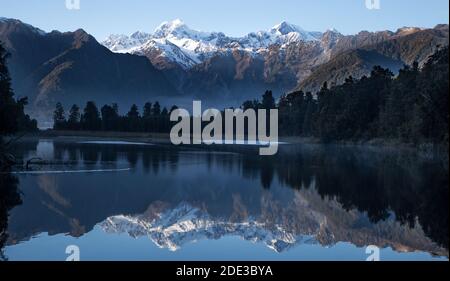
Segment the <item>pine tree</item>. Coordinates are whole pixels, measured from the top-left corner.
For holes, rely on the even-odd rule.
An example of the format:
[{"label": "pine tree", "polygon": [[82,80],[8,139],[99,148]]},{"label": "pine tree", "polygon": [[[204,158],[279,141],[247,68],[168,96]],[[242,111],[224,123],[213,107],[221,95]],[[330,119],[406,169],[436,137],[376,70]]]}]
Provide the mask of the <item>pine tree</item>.
[{"label": "pine tree", "polygon": [[101,128],[101,120],[100,115],[96,104],[92,101],[87,102],[87,103],[83,113],[81,124],[84,130],[93,130],[93,131],[102,129]]},{"label": "pine tree", "polygon": [[137,105],[133,104],[130,109],[126,116],[127,122],[127,126],[129,131],[139,131],[140,127],[140,117]]},{"label": "pine tree", "polygon": [[61,130],[66,128],[66,121],[64,108],[60,102],[58,102],[54,111],[53,116],[54,126],[52,127],[56,130]]},{"label": "pine tree", "polygon": [[119,123],[118,125],[119,116],[117,112],[117,105],[115,108],[114,103],[112,106],[108,105],[104,105],[101,109],[102,129],[106,131],[114,131],[114,130],[118,131],[119,129]]},{"label": "pine tree", "polygon": [[272,109],[276,108],[275,100],[273,96],[272,91],[267,90],[263,96],[262,99],[262,108],[265,109]]},{"label": "pine tree", "polygon": [[68,129],[73,130],[77,130],[79,129],[80,115],[80,109],[78,105],[74,104],[71,108],[69,112],[69,116],[67,121],[67,125]]},{"label": "pine tree", "polygon": [[161,113],[161,107],[158,101],[157,100],[153,106],[152,111],[152,115],[155,116],[159,116]]},{"label": "pine tree", "polygon": [[14,94],[11,87],[11,81],[8,70],[6,62],[9,55],[0,43],[0,136],[14,133],[17,131],[18,127],[17,119],[19,114],[16,101],[13,99]]},{"label": "pine tree", "polygon": [[145,103],[145,104],[143,108],[143,118],[145,119],[149,119],[152,115],[152,103],[149,102]]}]

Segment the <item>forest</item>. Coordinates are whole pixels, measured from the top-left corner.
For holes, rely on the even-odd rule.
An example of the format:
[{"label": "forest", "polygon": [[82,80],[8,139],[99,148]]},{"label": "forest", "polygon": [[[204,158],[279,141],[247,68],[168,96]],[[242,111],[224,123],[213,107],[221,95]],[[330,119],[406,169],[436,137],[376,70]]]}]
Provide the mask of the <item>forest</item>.
[{"label": "forest", "polygon": [[[411,66],[404,66],[396,76],[390,70],[375,66],[369,76],[364,76],[359,79],[348,77],[344,84],[330,88],[325,81],[320,91],[316,93],[297,91],[284,95],[276,102],[271,91],[266,91],[260,100],[248,100],[241,105],[242,110],[253,109],[279,109],[279,136],[296,136],[316,138],[323,142],[348,141],[363,141],[377,139],[389,139],[401,142],[417,144],[424,143],[448,144],[448,123],[449,119],[448,104],[449,76],[448,47],[439,49],[422,68],[416,62]],[[59,102],[54,112],[54,130],[71,130],[147,132],[169,133],[173,124],[170,120],[170,113],[178,107],[162,108],[159,102],[148,102],[143,106],[141,115],[138,105],[133,105],[125,115],[120,115],[117,104],[105,105],[99,110],[93,101],[89,101],[81,113],[79,105],[74,105],[70,108],[67,118],[63,107]]]},{"label": "forest", "polygon": [[360,79],[347,78],[344,84],[330,88],[325,83],[319,92],[315,95],[298,91],[282,97],[279,102],[278,106],[280,114],[280,135],[290,135],[311,136],[319,138],[323,141],[327,141],[386,139],[393,139],[408,143],[435,143],[448,144],[448,123],[449,119],[448,102],[449,81],[448,46],[439,50],[429,58],[428,62],[420,69],[416,62],[411,66],[404,66],[395,77],[390,70],[375,66],[368,77],[364,76]]}]

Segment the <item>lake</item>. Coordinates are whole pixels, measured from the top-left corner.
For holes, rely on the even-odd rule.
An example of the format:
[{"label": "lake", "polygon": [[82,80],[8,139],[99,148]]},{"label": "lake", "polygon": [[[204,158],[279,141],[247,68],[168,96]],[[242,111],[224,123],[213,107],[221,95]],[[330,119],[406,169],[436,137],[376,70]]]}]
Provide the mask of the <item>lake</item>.
[{"label": "lake", "polygon": [[64,261],[67,257],[66,248],[72,244],[79,248],[81,260],[144,260],[151,261],[218,260],[258,261],[347,260],[365,261],[371,253],[367,247],[373,245],[380,249],[380,260],[448,260],[448,194],[448,162],[406,150],[356,146],[281,144],[276,156],[259,156],[257,146],[180,146],[120,141],[84,140],[74,139],[44,139],[23,141],[14,146],[14,154],[23,159],[37,157],[52,161],[46,165],[32,165],[29,170],[15,169],[13,174],[0,174],[0,183],[11,188],[7,196],[10,207],[2,209],[0,226],[8,230],[2,242],[4,260],[49,260]]}]

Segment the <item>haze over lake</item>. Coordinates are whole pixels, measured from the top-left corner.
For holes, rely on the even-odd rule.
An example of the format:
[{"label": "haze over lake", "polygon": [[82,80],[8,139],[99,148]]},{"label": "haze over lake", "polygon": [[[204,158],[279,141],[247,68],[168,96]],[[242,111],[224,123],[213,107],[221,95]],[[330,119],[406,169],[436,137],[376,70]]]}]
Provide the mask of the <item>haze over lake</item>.
[{"label": "haze over lake", "polygon": [[11,211],[8,223],[9,238],[4,249],[5,256],[10,260],[64,260],[66,247],[73,244],[80,247],[81,260],[366,260],[366,246],[373,245],[381,247],[381,260],[448,260],[448,163],[405,150],[348,146],[281,144],[275,157],[258,156],[258,146],[179,146],[92,139],[42,139],[24,141],[16,145],[14,153],[25,160],[35,156],[53,160],[54,164],[32,167],[32,171],[17,170],[6,176],[18,178],[16,184],[22,195],[22,202]]}]

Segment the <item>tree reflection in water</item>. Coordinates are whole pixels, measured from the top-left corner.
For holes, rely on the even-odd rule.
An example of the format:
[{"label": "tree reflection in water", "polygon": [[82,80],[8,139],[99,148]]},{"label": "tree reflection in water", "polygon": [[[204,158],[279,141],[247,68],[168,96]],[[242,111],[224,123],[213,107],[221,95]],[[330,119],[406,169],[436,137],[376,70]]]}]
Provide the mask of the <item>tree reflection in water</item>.
[{"label": "tree reflection in water", "polygon": [[81,146],[55,143],[55,151],[68,150],[70,155],[76,154],[72,150],[79,150],[84,161],[97,162],[99,158],[115,161],[124,154],[129,164],[134,168],[141,157],[144,170],[156,174],[169,163],[172,170],[176,171],[181,153],[189,153],[194,161],[203,156],[209,166],[214,164],[229,172],[234,168],[239,167],[243,178],[260,179],[262,189],[270,189],[275,180],[294,189],[314,187],[323,198],[336,199],[348,211],[355,209],[366,213],[372,223],[385,220],[393,214],[396,220],[413,228],[418,222],[429,238],[448,249],[449,238],[448,227],[448,179],[449,175],[448,162],[441,159],[437,160],[432,157],[422,157],[413,152],[394,149],[324,145],[295,145],[283,146],[275,157],[258,156],[257,147],[229,147],[207,146],[194,150],[190,147],[177,150],[170,147],[153,149],[148,153],[133,146],[114,147],[101,145],[95,146]]},{"label": "tree reflection in water", "polygon": [[0,260],[7,260],[3,252],[3,249],[8,238],[8,234],[7,230],[8,226],[9,211],[16,206],[22,203],[20,194],[18,191],[18,185],[19,181],[16,177],[10,174],[4,173],[0,173]]},{"label": "tree reflection in water", "polygon": [[[85,144],[65,142],[53,142],[53,154],[55,160],[75,161],[80,169],[87,165],[97,168],[128,165],[133,168],[129,174],[93,175],[82,177],[75,175],[42,175],[24,180],[21,187],[28,196],[23,208],[14,213],[14,221],[9,224],[14,241],[26,240],[37,232],[68,233],[76,237],[90,231],[96,225],[109,217],[122,214],[137,215],[145,213],[149,207],[162,202],[170,209],[184,202],[207,212],[213,218],[222,219],[226,222],[244,222],[249,216],[283,223],[294,232],[303,230],[302,215],[296,210],[288,208],[297,193],[316,198],[314,208],[338,224],[334,231],[341,231],[341,240],[346,241],[362,228],[361,235],[365,235],[364,229],[370,229],[375,223],[385,221],[399,221],[404,227],[397,233],[380,234],[375,229],[373,233],[375,240],[384,235],[400,242],[404,239],[402,229],[420,227],[428,238],[448,250],[448,161],[419,156],[415,152],[392,149],[322,145],[283,145],[275,157],[260,157],[256,147],[229,147],[223,146],[197,147],[149,146]],[[363,213],[365,218],[352,220],[347,214],[356,210]],[[42,205],[43,201],[50,202],[53,210],[57,210],[58,216]],[[339,211],[331,205],[336,201],[343,207]],[[365,243],[377,242],[361,240]],[[342,221],[347,216],[347,223]],[[48,218],[42,220],[32,218]]]}]

